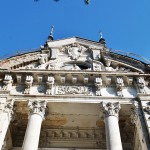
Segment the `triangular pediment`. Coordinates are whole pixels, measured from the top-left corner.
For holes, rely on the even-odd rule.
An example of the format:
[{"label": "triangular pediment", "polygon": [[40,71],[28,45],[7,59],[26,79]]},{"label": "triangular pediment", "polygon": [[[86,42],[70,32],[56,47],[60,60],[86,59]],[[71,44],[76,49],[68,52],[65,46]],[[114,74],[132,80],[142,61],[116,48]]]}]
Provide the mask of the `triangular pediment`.
[{"label": "triangular pediment", "polygon": [[110,52],[104,45],[98,42],[92,41],[85,39],[77,37],[72,37],[74,38],[70,38],[54,41],[49,41],[37,51],[15,56],[1,61],[0,64],[0,69],[25,70],[73,70],[96,71],[117,72],[142,72],[142,74],[145,70],[145,64],[140,61],[134,59]]}]

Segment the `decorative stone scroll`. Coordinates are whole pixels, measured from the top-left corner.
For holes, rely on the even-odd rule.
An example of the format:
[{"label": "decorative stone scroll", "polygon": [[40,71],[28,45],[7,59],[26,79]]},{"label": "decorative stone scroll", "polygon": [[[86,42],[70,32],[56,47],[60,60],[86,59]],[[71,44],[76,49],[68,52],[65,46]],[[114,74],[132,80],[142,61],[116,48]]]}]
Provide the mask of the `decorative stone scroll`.
[{"label": "decorative stone scroll", "polygon": [[101,91],[102,83],[102,79],[99,77],[98,76],[95,80],[96,94],[96,96],[101,96]]},{"label": "decorative stone scroll", "polygon": [[145,81],[143,77],[137,77],[137,85],[140,93],[145,93],[145,89],[144,91],[145,85]]},{"label": "decorative stone scroll", "polygon": [[102,110],[105,116],[105,117],[114,116],[118,117],[119,111],[121,107],[120,106],[119,102],[114,102],[116,103],[107,102],[109,103],[102,102]]},{"label": "decorative stone scroll", "polygon": [[54,86],[54,79],[55,81],[54,77],[50,76],[48,76],[47,83],[47,89],[46,94],[51,95],[55,94],[54,93],[53,84]]},{"label": "decorative stone scroll", "polygon": [[124,85],[123,80],[121,77],[117,77],[116,79],[116,83],[117,95],[121,97],[123,97],[123,95],[122,90]]},{"label": "decorative stone scroll", "polygon": [[26,80],[25,83],[26,87],[24,93],[25,94],[30,94],[30,89],[33,83],[33,77],[31,75],[27,75],[29,76],[26,76]]},{"label": "decorative stone scroll", "polygon": [[12,76],[7,74],[6,74],[3,82],[4,86],[3,84],[3,90],[10,90],[10,89],[12,85],[13,79],[12,81]]},{"label": "decorative stone scroll", "polygon": [[38,114],[44,119],[45,114],[46,104],[47,104],[45,100],[41,101],[32,101],[30,100],[28,104],[29,110],[30,115],[34,114]]},{"label": "decorative stone scroll", "polygon": [[69,94],[73,94],[76,95],[74,94],[81,95],[92,95],[92,89],[90,87],[82,86],[58,86],[57,89],[57,93],[56,94],[60,95]]}]

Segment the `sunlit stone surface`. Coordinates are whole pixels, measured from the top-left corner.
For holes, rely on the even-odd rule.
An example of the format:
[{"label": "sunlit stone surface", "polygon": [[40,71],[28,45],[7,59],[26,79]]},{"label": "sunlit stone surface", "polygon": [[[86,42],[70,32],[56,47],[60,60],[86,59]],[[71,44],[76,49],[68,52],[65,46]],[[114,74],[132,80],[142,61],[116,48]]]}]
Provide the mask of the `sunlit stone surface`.
[{"label": "sunlit stone surface", "polygon": [[149,65],[135,59],[112,52],[106,47],[106,43],[104,39],[100,39],[100,43],[76,37],[66,39],[54,41],[49,40],[37,51],[14,56],[0,61],[0,149],[5,150],[83,150],[146,150],[150,149],[150,73],[150,69]]}]

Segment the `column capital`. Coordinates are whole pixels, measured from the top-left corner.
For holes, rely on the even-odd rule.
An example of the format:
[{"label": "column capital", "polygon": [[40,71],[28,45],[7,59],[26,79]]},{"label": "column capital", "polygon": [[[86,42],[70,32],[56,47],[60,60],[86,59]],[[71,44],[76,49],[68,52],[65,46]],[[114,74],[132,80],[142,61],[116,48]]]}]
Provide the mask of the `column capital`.
[{"label": "column capital", "polygon": [[103,102],[101,103],[102,105],[102,110],[104,114],[105,117],[114,116],[118,117],[119,111],[121,107],[120,108],[120,103],[118,102],[113,102],[115,103],[109,102],[105,103],[107,102]]},{"label": "column capital", "polygon": [[15,108],[14,105],[14,100],[8,100],[8,101],[1,103],[0,104],[0,109],[3,111],[1,112],[8,113],[10,121],[11,119],[12,121],[13,117]]},{"label": "column capital", "polygon": [[28,106],[29,108],[29,114],[31,115],[36,114],[40,115],[44,120],[46,106],[47,102],[45,100],[39,101],[36,100],[34,101],[29,100]]}]

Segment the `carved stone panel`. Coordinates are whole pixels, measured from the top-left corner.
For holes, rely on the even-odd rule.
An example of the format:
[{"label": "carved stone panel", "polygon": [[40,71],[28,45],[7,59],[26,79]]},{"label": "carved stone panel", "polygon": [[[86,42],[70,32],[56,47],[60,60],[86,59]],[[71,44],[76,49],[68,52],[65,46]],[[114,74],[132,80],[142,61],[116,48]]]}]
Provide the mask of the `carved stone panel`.
[{"label": "carved stone panel", "polygon": [[59,95],[70,94],[77,95],[75,94],[80,95],[92,95],[92,88],[91,87],[81,86],[58,86],[57,89],[56,94]]}]

